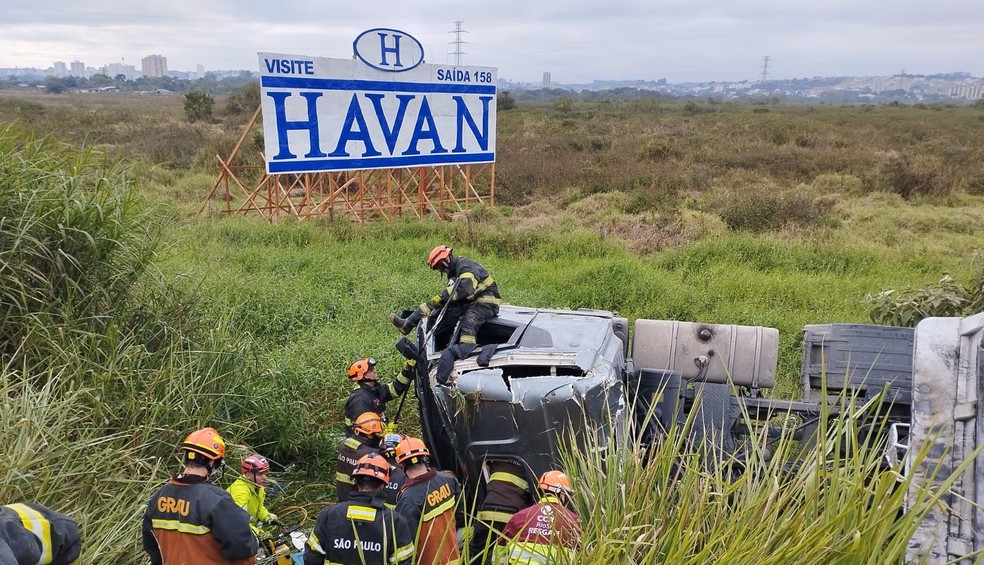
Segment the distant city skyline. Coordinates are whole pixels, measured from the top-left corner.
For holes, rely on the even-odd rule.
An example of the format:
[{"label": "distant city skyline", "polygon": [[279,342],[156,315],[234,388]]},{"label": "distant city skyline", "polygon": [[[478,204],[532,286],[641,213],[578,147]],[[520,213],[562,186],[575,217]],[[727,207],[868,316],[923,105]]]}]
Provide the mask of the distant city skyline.
[{"label": "distant city skyline", "polygon": [[[935,4],[874,0],[861,3],[838,0],[812,4],[761,0],[686,0],[588,2],[583,0],[527,2],[504,0],[491,5],[432,0],[387,5],[383,14],[378,5],[359,3],[330,6],[308,0],[298,0],[285,9],[252,0],[200,2],[180,0],[164,3],[135,0],[124,7],[108,0],[75,1],[47,0],[42,4],[5,2],[0,28],[5,47],[0,53],[0,67],[50,68],[55,61],[81,61],[94,68],[114,63],[137,65],[150,54],[167,56],[169,68],[195,72],[200,64],[207,70],[257,70],[256,52],[263,51],[337,58],[351,57],[351,43],[360,32],[375,27],[399,28],[423,42],[429,63],[452,65],[459,57],[463,65],[497,66],[499,77],[517,82],[542,83],[544,71],[559,85],[597,80],[666,79],[674,83],[691,82],[757,80],[762,76],[763,57],[769,56],[768,77],[776,80],[822,76],[890,76],[903,72],[920,75],[961,72],[984,76],[983,58],[984,1],[944,0]],[[455,35],[455,22],[461,22],[463,33]]]}]

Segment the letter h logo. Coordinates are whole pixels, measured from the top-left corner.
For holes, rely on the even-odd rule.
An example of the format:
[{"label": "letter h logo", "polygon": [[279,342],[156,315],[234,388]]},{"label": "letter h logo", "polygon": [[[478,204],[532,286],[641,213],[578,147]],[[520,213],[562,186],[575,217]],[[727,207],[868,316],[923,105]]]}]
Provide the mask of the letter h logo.
[{"label": "letter h logo", "polygon": [[395,58],[395,67],[403,67],[400,58],[400,43],[401,35],[392,34],[393,40],[393,45],[388,47],[386,38],[391,34],[380,32],[378,34],[380,41],[380,58],[381,56],[380,66],[389,66],[387,58],[387,54],[392,53]]}]

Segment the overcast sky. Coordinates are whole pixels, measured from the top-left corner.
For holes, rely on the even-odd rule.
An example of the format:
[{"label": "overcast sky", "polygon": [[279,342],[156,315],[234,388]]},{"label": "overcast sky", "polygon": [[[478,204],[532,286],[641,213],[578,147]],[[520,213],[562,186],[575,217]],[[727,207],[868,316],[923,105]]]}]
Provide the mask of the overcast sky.
[{"label": "overcast sky", "polygon": [[783,79],[822,76],[855,76],[946,73],[960,70],[984,77],[984,0],[568,0],[501,0],[486,2],[428,0],[331,2],[307,0],[266,1],[246,0],[0,0],[0,67],[50,67],[54,61],[81,61],[94,68],[124,60],[140,69],[140,58],[154,53],[166,56],[169,70],[194,71],[199,63],[207,70],[258,69],[257,51],[337,58],[350,58],[354,37],[369,28],[386,27],[408,32],[424,45],[427,63],[454,64],[454,21],[462,21],[462,64],[497,67],[499,78],[537,83],[548,70],[556,83],[584,83],[592,80],[665,79],[671,82],[760,79],[764,57],[769,56],[768,79]]}]

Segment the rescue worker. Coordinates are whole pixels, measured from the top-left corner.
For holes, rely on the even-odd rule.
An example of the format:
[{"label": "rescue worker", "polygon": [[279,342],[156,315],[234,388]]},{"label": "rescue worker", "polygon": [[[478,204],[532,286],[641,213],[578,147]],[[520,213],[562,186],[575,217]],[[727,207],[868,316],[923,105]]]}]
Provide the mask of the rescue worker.
[{"label": "rescue worker", "polygon": [[417,557],[415,561],[418,565],[459,564],[460,558],[457,537],[457,525],[455,514],[461,488],[456,478],[451,474],[428,467],[429,451],[423,441],[417,438],[408,437],[399,443],[396,449],[397,462],[404,468],[407,479],[398,497],[396,511],[404,517],[412,531],[416,531],[415,542]]},{"label": "rescue worker", "polygon": [[197,565],[253,565],[259,545],[250,528],[249,518],[233,501],[228,492],[207,482],[218,473],[223,464],[226,451],[225,442],[215,429],[207,427],[191,433],[177,448],[184,453],[184,466],[182,472],[173,477],[152,496],[144,516],[142,529],[143,547],[148,554],[153,565],[183,565],[193,563]]},{"label": "rescue worker", "polygon": [[0,565],[69,565],[77,562],[80,556],[82,547],[78,525],[74,519],[67,515],[54,511],[35,503],[17,503],[0,506]]},{"label": "rescue worker", "polygon": [[384,412],[386,403],[399,397],[407,391],[413,378],[413,371],[417,361],[410,359],[406,360],[400,373],[392,382],[385,384],[379,384],[376,368],[376,360],[372,358],[363,358],[352,363],[347,372],[349,379],[357,385],[352,391],[346,401],[344,409],[346,432],[351,437],[353,423],[356,417],[366,412],[375,412],[386,424],[386,418]]},{"label": "rescue worker", "polygon": [[386,494],[386,501],[385,503],[388,508],[395,509],[398,495],[404,484],[407,478],[406,474],[402,468],[397,462],[396,457],[396,446],[406,437],[399,434],[391,433],[385,435],[380,450],[380,454],[384,456],[390,465],[390,473],[388,483],[384,489]]},{"label": "rescue worker", "polygon": [[484,266],[469,258],[453,256],[453,247],[439,245],[430,252],[427,261],[429,267],[446,275],[448,280],[447,286],[439,293],[420,305],[406,318],[390,315],[391,322],[405,335],[414,329],[422,319],[446,306],[448,310],[442,322],[452,326],[460,319],[460,329],[457,344],[451,344],[443,351],[438,365],[437,378],[439,383],[446,384],[455,360],[467,357],[477,346],[477,335],[482,325],[498,314],[501,297],[497,284]]},{"label": "rescue worker", "polygon": [[496,460],[487,462],[489,476],[486,484],[484,497],[478,506],[473,525],[473,532],[469,545],[469,559],[473,565],[491,562],[490,545],[493,545],[509,520],[516,512],[533,504],[530,486],[523,468],[518,463],[507,460]]},{"label": "rescue worker", "polygon": [[379,453],[380,438],[383,434],[383,426],[382,421],[377,413],[368,410],[356,418],[353,427],[354,435],[345,439],[339,444],[336,468],[336,485],[337,501],[342,502],[348,499],[354,485],[351,474],[359,460],[366,455]]},{"label": "rescue worker", "polygon": [[413,557],[414,548],[410,530],[404,518],[383,504],[384,497],[379,493],[389,479],[389,465],[380,454],[369,454],[360,458],[352,472],[354,491],[349,500],[327,507],[320,512],[313,531],[307,542],[304,552],[304,565],[353,565],[374,564],[409,565]]},{"label": "rescue worker", "polygon": [[547,471],[540,476],[538,486],[543,494],[538,503],[516,513],[507,523],[494,551],[497,564],[526,565],[533,563],[575,563],[576,551],[580,543],[580,520],[576,513],[570,509],[572,489],[569,478],[561,471]]},{"label": "rescue worker", "polygon": [[253,454],[243,459],[241,466],[241,474],[227,489],[236,505],[240,506],[248,514],[251,529],[260,540],[270,536],[262,528],[267,525],[280,525],[277,515],[269,511],[265,506],[265,486],[270,468],[269,460],[258,454]]}]

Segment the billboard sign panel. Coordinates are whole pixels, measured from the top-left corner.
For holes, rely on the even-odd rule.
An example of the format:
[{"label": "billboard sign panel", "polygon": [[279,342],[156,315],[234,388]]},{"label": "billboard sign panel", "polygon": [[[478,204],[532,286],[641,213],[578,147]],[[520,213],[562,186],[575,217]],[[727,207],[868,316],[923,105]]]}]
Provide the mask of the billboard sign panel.
[{"label": "billboard sign panel", "polygon": [[398,30],[379,28],[361,33],[353,44],[353,59],[337,59],[259,52],[261,99],[267,173],[274,174],[410,167],[495,162],[497,69],[489,67],[465,67],[425,64],[422,44],[413,37]]}]

